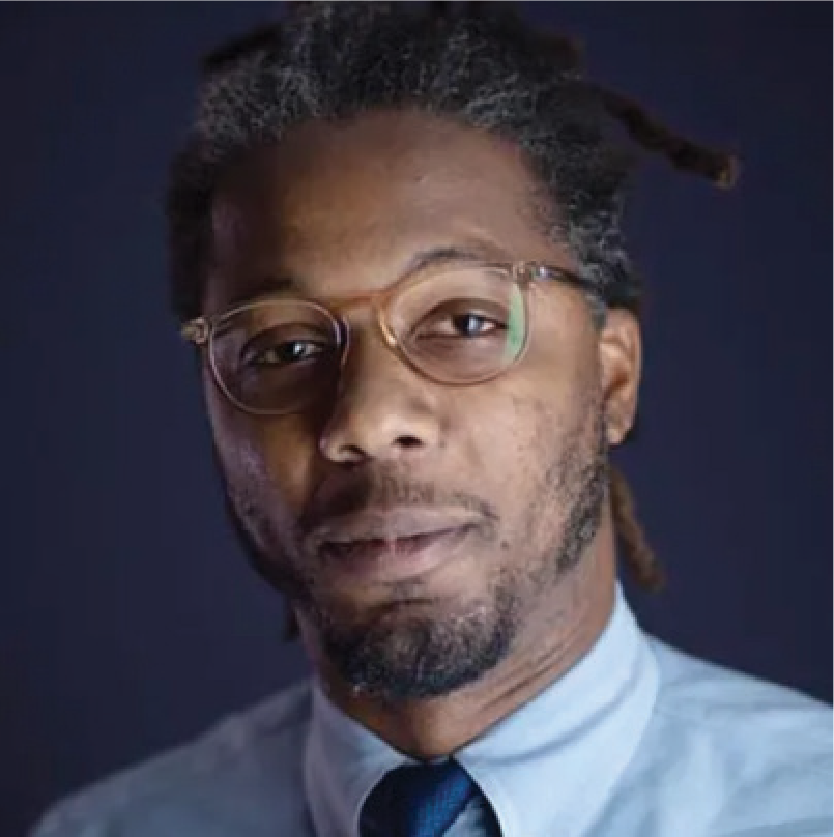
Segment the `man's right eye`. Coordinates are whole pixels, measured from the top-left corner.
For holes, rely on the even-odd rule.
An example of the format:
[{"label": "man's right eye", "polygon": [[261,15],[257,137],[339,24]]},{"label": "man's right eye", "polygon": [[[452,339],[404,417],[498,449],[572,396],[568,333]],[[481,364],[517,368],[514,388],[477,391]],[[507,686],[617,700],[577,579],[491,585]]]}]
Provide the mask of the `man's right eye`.
[{"label": "man's right eye", "polygon": [[244,364],[254,367],[262,367],[273,368],[287,366],[315,358],[324,352],[326,346],[310,341],[295,340],[261,348],[250,350],[244,353]]}]

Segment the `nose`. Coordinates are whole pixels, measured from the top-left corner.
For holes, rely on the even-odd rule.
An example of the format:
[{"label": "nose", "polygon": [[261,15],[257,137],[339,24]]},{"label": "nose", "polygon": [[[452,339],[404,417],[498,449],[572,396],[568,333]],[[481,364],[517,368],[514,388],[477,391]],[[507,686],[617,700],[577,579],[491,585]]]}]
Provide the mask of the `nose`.
[{"label": "nose", "polygon": [[338,388],[319,438],[319,450],[326,459],[338,464],[358,464],[366,461],[375,460],[403,463],[424,455],[438,444],[440,435],[436,400],[429,382],[409,367],[379,339],[368,336],[353,342],[343,369]]}]

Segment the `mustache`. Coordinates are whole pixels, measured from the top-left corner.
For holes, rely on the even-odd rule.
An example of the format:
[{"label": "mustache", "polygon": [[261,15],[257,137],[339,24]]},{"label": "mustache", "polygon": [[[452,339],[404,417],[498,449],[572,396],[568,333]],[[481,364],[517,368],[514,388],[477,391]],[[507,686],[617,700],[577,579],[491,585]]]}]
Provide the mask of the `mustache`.
[{"label": "mustache", "polygon": [[434,508],[463,510],[481,517],[485,524],[497,521],[498,513],[492,505],[482,498],[466,492],[445,488],[433,483],[416,481],[406,474],[388,471],[363,474],[325,483],[315,492],[307,508],[298,519],[295,526],[296,543],[300,543],[314,530],[332,518],[389,508]]}]

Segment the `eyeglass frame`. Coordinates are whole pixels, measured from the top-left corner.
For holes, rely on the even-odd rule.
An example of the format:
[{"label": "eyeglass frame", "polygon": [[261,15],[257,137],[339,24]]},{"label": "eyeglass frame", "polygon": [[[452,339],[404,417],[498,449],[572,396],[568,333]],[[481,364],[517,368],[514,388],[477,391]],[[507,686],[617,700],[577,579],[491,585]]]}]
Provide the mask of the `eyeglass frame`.
[{"label": "eyeglass frame", "polygon": [[[375,315],[375,322],[385,344],[401,362],[418,374],[444,386],[472,386],[492,380],[507,372],[518,364],[526,353],[530,335],[530,327],[525,327],[523,344],[509,365],[485,376],[463,383],[445,381],[428,373],[414,362],[398,338],[388,316],[390,303],[403,289],[431,278],[419,272],[408,274],[389,287],[370,292],[318,299],[301,296],[291,296],[292,301],[310,304],[334,323],[339,355],[339,373],[343,369],[350,351],[350,325],[344,317],[346,311],[359,306],[369,306]],[[231,393],[216,365],[212,342],[218,326],[235,315],[272,302],[289,299],[281,292],[263,295],[209,316],[201,315],[182,324],[179,330],[181,338],[208,352],[209,365],[216,384],[231,403],[239,409],[253,415],[276,416],[300,412],[302,407],[285,410],[263,409],[247,406]],[[592,293],[596,302],[600,302],[595,287],[591,281],[568,269],[534,261],[521,261],[506,263],[484,261],[472,263],[479,268],[498,271],[507,275],[507,280],[517,285],[521,292],[524,305],[525,324],[529,321],[527,292],[533,283],[539,281],[554,281]]]}]

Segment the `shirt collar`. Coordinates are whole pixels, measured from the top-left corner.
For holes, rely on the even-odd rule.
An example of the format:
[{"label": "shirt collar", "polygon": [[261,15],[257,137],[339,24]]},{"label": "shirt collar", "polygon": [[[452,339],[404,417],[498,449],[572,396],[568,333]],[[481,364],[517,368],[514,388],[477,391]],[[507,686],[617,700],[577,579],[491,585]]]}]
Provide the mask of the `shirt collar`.
[{"label": "shirt collar", "polygon": [[[648,641],[639,628],[618,584],[613,609],[606,628],[586,655],[544,691],[455,754],[481,788],[499,819],[503,837],[538,837],[545,834],[580,835],[599,810],[634,753],[650,717],[657,693],[658,673]],[[314,824],[320,837],[355,837],[362,803],[381,776],[409,760],[362,725],[345,716],[324,695],[318,684],[314,684],[312,721],[305,761],[305,784]]]}]

